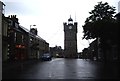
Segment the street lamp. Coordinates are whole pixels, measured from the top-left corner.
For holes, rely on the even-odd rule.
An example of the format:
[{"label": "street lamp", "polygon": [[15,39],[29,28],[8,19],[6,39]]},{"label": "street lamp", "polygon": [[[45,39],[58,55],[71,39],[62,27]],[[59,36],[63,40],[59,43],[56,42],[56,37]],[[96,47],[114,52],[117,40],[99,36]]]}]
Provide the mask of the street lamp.
[{"label": "street lamp", "polygon": [[30,29],[29,36],[29,55],[31,56],[32,55],[31,44],[31,43],[33,40],[31,37],[31,28],[32,26],[36,26],[35,23],[34,25],[30,25]]},{"label": "street lamp", "polygon": [[31,26],[37,26],[35,25],[30,25],[30,30],[31,28]]}]

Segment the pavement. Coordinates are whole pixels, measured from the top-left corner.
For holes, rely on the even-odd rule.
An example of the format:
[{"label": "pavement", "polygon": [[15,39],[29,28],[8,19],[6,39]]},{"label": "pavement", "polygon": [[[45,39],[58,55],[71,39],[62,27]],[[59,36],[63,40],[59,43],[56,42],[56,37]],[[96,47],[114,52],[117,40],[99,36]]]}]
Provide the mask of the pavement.
[{"label": "pavement", "polygon": [[2,63],[2,70],[6,70],[12,68],[14,68],[21,65],[22,64],[26,65],[25,64],[33,63],[40,62],[40,60],[31,59],[33,60],[29,60],[17,61],[12,61],[8,62],[8,61]]}]

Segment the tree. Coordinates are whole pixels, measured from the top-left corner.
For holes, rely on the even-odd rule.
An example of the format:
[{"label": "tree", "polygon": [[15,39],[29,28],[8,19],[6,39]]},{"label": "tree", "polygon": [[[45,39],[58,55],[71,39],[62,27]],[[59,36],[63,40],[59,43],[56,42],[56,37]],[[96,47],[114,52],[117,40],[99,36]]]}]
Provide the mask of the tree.
[{"label": "tree", "polygon": [[115,7],[113,7],[109,5],[108,4],[107,2],[103,3],[102,2],[98,2],[98,3],[99,4],[94,6],[94,11],[93,9],[90,13],[89,11],[90,16],[87,18],[86,19],[85,24],[83,26],[83,30],[84,36],[83,34],[83,39],[87,39],[85,40],[91,39],[100,38],[101,45],[100,43],[100,45],[103,52],[104,58],[105,61],[106,59],[106,53],[105,53],[107,49],[109,49],[110,44],[109,44],[108,40],[112,41],[116,40],[116,38],[117,32],[116,34],[117,29],[116,31],[117,28],[114,16],[115,12]]},{"label": "tree", "polygon": [[83,26],[83,31],[84,29],[83,33],[84,33],[83,39],[92,39],[100,37],[104,37],[109,36],[107,35],[111,32],[113,25],[114,21],[114,17],[113,14],[115,14],[115,7],[113,7],[109,6],[107,2],[103,3],[102,2],[98,2],[98,3],[99,4],[94,6],[94,10],[93,10],[90,12],[88,12],[92,15],[91,16],[87,18],[84,25]]}]

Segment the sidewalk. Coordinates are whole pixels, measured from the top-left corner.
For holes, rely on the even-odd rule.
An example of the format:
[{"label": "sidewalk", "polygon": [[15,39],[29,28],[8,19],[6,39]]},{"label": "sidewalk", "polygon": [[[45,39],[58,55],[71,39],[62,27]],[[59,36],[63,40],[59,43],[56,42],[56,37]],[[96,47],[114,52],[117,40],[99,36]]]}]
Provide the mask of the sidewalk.
[{"label": "sidewalk", "polygon": [[35,63],[36,61],[36,63],[41,61],[39,60],[37,60],[33,59],[35,60],[31,59],[33,60],[28,60],[18,61],[6,62],[2,62],[2,69],[3,71],[9,69],[20,66],[21,64],[25,65],[23,64]]}]

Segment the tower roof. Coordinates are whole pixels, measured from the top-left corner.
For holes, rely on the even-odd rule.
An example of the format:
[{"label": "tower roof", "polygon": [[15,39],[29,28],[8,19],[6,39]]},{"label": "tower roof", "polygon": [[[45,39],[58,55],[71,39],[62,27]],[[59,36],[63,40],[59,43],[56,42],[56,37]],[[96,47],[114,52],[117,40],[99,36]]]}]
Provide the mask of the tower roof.
[{"label": "tower roof", "polygon": [[69,17],[68,21],[73,21],[73,20],[70,15],[70,19]]}]

